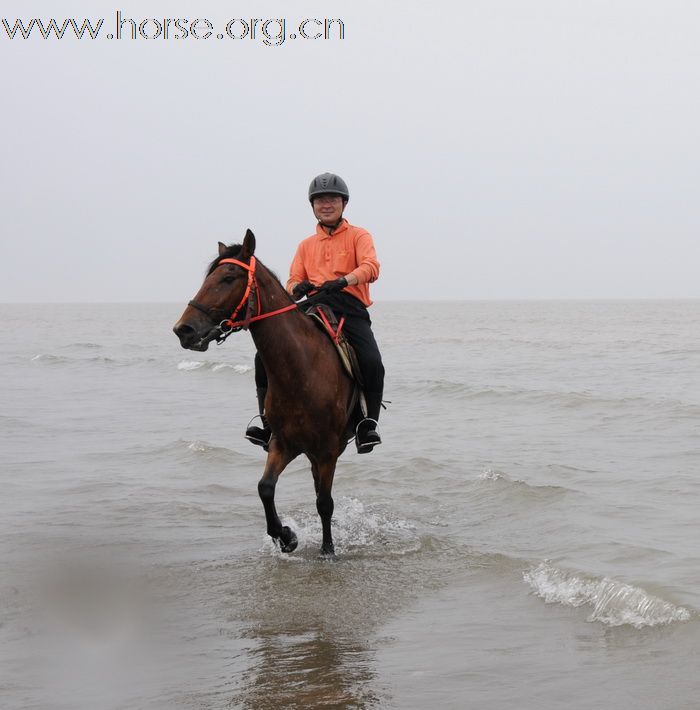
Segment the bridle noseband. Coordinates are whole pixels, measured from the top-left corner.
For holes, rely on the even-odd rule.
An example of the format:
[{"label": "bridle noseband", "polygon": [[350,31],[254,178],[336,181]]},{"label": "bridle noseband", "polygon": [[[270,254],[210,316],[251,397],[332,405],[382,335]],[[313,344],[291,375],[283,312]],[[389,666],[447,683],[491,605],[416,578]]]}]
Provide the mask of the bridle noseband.
[{"label": "bridle noseband", "polygon": [[[245,269],[248,273],[247,285],[243,296],[231,315],[218,323],[213,313],[220,309],[212,309],[194,300],[190,300],[188,304],[203,313],[216,325],[200,342],[209,342],[214,339],[219,344],[223,343],[228,336],[243,329],[248,329],[250,323],[297,308],[295,302],[283,308],[263,314],[260,313],[261,307],[259,289],[255,273],[257,263],[255,257],[251,255],[249,264],[233,258],[222,258],[214,268],[218,268],[220,265],[230,263]],[[238,321],[236,319],[244,305],[247,305],[244,318]],[[257,308],[254,302],[257,301]]]}]

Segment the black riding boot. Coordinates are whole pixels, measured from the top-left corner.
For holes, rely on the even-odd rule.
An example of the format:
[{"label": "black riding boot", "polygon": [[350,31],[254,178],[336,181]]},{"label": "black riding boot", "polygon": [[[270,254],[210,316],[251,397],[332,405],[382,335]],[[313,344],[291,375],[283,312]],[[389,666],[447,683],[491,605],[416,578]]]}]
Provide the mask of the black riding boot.
[{"label": "black riding boot", "polygon": [[356,445],[359,454],[368,453],[372,451],[375,446],[382,443],[381,438],[377,429],[378,420],[381,407],[382,393],[368,392],[365,395],[367,406],[367,417],[358,424],[356,432]]},{"label": "black riding boot", "polygon": [[259,412],[262,424],[262,428],[257,426],[248,426],[244,437],[256,445],[262,446],[265,451],[267,451],[271,434],[271,430],[264,412],[264,404],[267,388],[256,388],[256,392],[258,403]]}]

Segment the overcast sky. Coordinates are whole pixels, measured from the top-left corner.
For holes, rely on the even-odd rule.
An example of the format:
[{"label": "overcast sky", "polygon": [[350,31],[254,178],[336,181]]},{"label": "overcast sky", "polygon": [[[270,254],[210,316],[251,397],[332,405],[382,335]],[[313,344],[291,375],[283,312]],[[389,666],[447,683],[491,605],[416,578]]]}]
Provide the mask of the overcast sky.
[{"label": "overcast sky", "polygon": [[[382,269],[373,299],[700,298],[700,146],[700,4],[675,0],[494,0],[428,3],[424,1],[220,2],[17,2],[2,0],[0,19],[105,18],[99,39],[9,40],[0,25],[2,108],[0,302],[125,301],[185,301],[198,289],[205,265],[215,254],[217,241],[238,242],[248,226],[257,234],[258,257],[284,277],[298,241],[315,230],[306,196],[309,181],[317,172],[334,171],[345,177],[352,194],[346,217],[373,233]],[[251,39],[109,40],[118,8],[129,18],[207,18],[219,31],[234,18],[286,18],[288,35],[306,18],[342,18],[346,39],[288,40],[276,47]]]}]

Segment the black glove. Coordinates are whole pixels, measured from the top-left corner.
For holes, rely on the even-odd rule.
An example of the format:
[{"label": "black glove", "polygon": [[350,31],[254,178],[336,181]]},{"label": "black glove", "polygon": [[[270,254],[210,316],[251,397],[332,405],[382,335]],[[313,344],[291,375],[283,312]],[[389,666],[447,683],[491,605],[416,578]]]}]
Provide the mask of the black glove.
[{"label": "black glove", "polygon": [[348,285],[347,279],[345,277],[341,277],[335,280],[330,280],[326,281],[318,287],[320,292],[327,293],[332,293],[340,291]]},{"label": "black glove", "polygon": [[293,288],[292,293],[293,298],[297,301],[304,297],[308,293],[316,287],[313,284],[307,280],[303,280],[305,281],[300,282]]}]

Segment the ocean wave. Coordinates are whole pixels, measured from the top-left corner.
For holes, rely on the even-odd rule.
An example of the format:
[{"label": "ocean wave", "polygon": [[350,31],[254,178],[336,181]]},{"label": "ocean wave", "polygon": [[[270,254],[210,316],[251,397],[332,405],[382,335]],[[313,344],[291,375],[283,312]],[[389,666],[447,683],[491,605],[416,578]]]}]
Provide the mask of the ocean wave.
[{"label": "ocean wave", "polygon": [[183,371],[191,371],[203,369],[208,371],[217,372],[222,370],[231,369],[239,374],[244,374],[252,370],[252,366],[248,365],[217,362],[192,360],[183,360],[177,365],[177,369]]},{"label": "ocean wave", "polygon": [[671,398],[653,397],[639,395],[618,397],[591,391],[569,391],[500,386],[480,386],[448,379],[417,379],[400,383],[399,389],[409,391],[413,397],[417,389],[422,395],[438,396],[442,399],[483,400],[487,403],[505,401],[511,404],[524,403],[528,405],[537,404],[559,408],[584,410],[593,408],[606,410],[605,417],[627,416],[630,408],[652,412],[655,417],[661,412],[680,416],[696,417],[700,411],[700,405]]},{"label": "ocean wave", "polygon": [[403,383],[403,386],[409,390],[413,390],[417,388],[421,393],[433,395],[439,395],[446,398],[457,398],[461,396],[473,396],[475,390],[473,386],[458,381],[443,379],[438,380],[430,379],[422,380],[418,379],[410,382]]},{"label": "ocean wave", "polygon": [[72,348],[85,349],[99,349],[103,347],[102,345],[96,343],[90,342],[77,342],[66,345],[64,349]]},{"label": "ocean wave", "polygon": [[52,364],[82,364],[91,362],[94,363],[103,363],[110,364],[117,363],[117,360],[104,356],[95,356],[86,358],[82,358],[59,355],[48,353],[36,354],[31,359],[32,362]]},{"label": "ocean wave", "polygon": [[496,469],[486,468],[480,475],[479,473],[478,479],[482,481],[502,481],[513,482],[513,479],[503,472]]},{"label": "ocean wave", "polygon": [[202,440],[194,440],[192,441],[180,439],[175,442],[163,448],[162,451],[174,451],[180,455],[188,457],[194,456],[203,458],[208,460],[219,459],[230,460],[232,457],[241,458],[241,455],[237,454],[235,450],[220,446],[214,445]]},{"label": "ocean wave", "polygon": [[156,362],[157,358],[152,357],[146,358],[126,358],[122,359],[101,355],[96,355],[89,357],[82,357],[63,355],[58,355],[51,353],[41,353],[30,358],[30,362],[52,365],[61,365],[78,366],[83,367],[87,364],[105,365],[118,367],[140,365],[146,363]]},{"label": "ocean wave", "polygon": [[610,579],[590,577],[583,574],[557,568],[545,561],[524,573],[524,581],[530,585],[536,595],[544,599],[545,603],[556,603],[573,607],[588,606],[593,608],[587,620],[591,622],[597,621],[608,626],[630,625],[638,628],[665,625],[680,621],[688,621],[691,617],[690,611],[647,593],[644,589]]},{"label": "ocean wave", "polygon": [[195,440],[191,441],[180,439],[175,442],[163,448],[163,451],[175,452],[180,457],[188,459],[194,457],[208,461],[218,461],[228,463],[235,461],[236,464],[241,466],[251,464],[262,465],[257,451],[252,447],[244,447],[242,451],[222,446],[217,446],[202,440]]},{"label": "ocean wave", "polygon": [[[414,474],[424,475],[429,471],[433,476],[442,473],[448,474],[454,472],[455,466],[448,460],[441,460],[437,458],[430,458],[422,456],[413,456],[386,462],[385,470],[399,475]],[[363,475],[367,475],[367,469],[365,463],[358,463],[358,470],[362,471]]]},{"label": "ocean wave", "polygon": [[504,386],[483,386],[446,379],[417,379],[411,382],[401,383],[404,388],[411,390],[417,389],[424,394],[437,395],[448,398],[453,398],[494,400],[523,401],[531,402],[533,401],[550,400],[562,403],[566,406],[573,406],[588,401],[591,397],[588,393],[576,392],[563,392]]},{"label": "ocean wave", "polygon": [[687,348],[677,348],[662,350],[657,352],[658,355],[663,356],[675,356],[684,357],[688,355],[696,355],[700,354],[700,348],[695,348],[689,347]]},{"label": "ocean wave", "polygon": [[188,441],[182,440],[178,440],[177,447],[188,452],[208,457],[215,456],[231,456],[236,454],[234,450],[227,448],[213,445],[201,440]]},{"label": "ocean wave", "polygon": [[507,490],[516,490],[531,496],[558,496],[573,493],[573,490],[562,486],[531,484],[519,479],[514,479],[506,473],[497,469],[487,468],[477,477],[477,481],[488,483],[495,483]]},{"label": "ocean wave", "polygon": [[[222,462],[228,464],[234,461],[239,464],[243,465],[254,462],[259,462],[259,458],[254,458],[255,451],[248,453],[238,452],[234,449],[214,445],[202,440],[192,440],[179,439],[163,444],[134,446],[118,453],[127,457],[127,459],[141,462],[146,461],[160,462],[175,459],[181,462],[187,462],[193,459],[202,460],[209,462]],[[98,455],[103,456],[104,452]]]},{"label": "ocean wave", "polygon": [[60,363],[69,361],[71,359],[66,357],[49,354],[37,354],[31,358],[31,362],[48,363]]},{"label": "ocean wave", "polygon": [[194,452],[199,453],[205,453],[214,451],[215,447],[204,442],[199,440],[197,440],[187,444],[187,449]]}]

